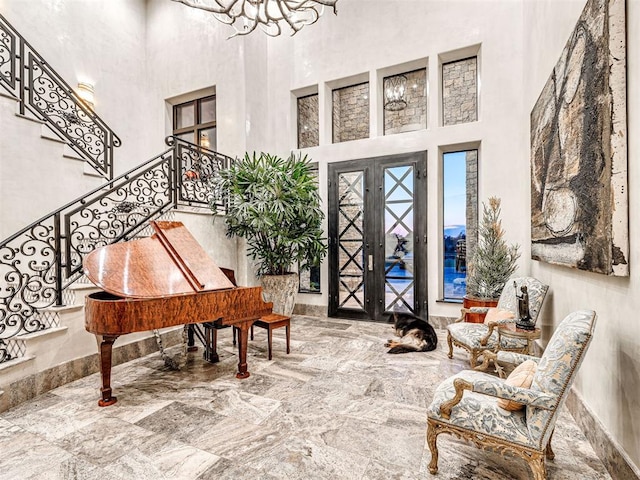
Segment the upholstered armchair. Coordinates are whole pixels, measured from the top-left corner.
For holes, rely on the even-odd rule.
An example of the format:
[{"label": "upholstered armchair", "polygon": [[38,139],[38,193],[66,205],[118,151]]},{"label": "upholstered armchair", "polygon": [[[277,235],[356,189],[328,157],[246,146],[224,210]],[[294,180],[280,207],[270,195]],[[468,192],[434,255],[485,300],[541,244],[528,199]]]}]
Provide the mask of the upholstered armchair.
[{"label": "upholstered armchair", "polygon": [[[545,453],[548,459],[553,459],[550,442],[559,410],[566,398],[592,337],[596,316],[594,311],[578,311],[568,315],[556,329],[541,358],[509,354],[509,361],[520,360],[529,360],[531,375],[528,379],[530,386],[523,381],[519,387],[516,381],[510,381],[516,374],[515,370],[506,381],[482,372],[466,370],[446,380],[437,387],[432,403],[428,408],[427,440],[431,452],[430,473],[437,474],[438,464],[437,436],[442,433],[448,433],[473,442],[477,447],[520,456],[529,464],[535,480],[546,480]],[[515,402],[524,406],[522,410],[511,411],[498,406],[499,399]]]},{"label": "upholstered armchair", "polygon": [[[517,302],[516,289],[513,285],[515,281],[518,292],[522,286],[526,286],[529,296],[529,308],[532,321],[536,321],[548,289],[547,285],[532,277],[519,277],[510,279],[506,284],[499,299],[497,306],[493,308],[475,307],[461,310],[461,317],[447,327],[448,334],[449,358],[453,358],[453,345],[469,351],[471,368],[478,368],[478,357],[486,350],[492,351],[503,350],[529,354],[527,339],[502,336],[499,346],[497,328],[507,323],[515,323],[517,312]],[[467,312],[472,313],[488,313],[484,323],[468,323],[463,321]],[[482,369],[487,364],[483,362]]]}]

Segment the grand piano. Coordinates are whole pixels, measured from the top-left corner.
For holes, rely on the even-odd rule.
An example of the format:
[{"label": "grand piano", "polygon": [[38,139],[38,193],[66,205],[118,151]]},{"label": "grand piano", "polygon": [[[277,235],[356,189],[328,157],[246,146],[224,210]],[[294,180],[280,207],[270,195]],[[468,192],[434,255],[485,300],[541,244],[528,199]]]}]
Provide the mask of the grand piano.
[{"label": "grand piano", "polygon": [[272,312],[272,303],[262,301],[261,287],[237,287],[211,259],[181,222],[151,221],[154,233],[151,237],[108,245],[97,249],[86,256],[83,265],[86,276],[103,291],[94,293],[85,298],[85,328],[97,337],[101,363],[102,385],[99,406],[113,405],[118,399],[112,395],[110,382],[113,344],[119,336],[129,333],[157,329],[179,325],[217,321],[217,325],[238,326],[238,371],[235,377],[243,379],[249,376],[246,360],[248,331],[256,320]]}]

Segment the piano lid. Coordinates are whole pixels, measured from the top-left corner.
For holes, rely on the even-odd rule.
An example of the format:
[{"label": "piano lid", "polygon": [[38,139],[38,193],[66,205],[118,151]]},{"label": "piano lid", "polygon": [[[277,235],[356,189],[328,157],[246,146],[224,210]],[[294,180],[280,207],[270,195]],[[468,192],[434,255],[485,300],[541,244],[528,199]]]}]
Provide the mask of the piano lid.
[{"label": "piano lid", "polygon": [[213,261],[181,222],[151,222],[155,232],[151,237],[104,246],[97,249],[86,256],[83,263],[85,274],[94,284],[108,292],[119,296],[137,298],[152,298],[234,288],[233,284]]}]

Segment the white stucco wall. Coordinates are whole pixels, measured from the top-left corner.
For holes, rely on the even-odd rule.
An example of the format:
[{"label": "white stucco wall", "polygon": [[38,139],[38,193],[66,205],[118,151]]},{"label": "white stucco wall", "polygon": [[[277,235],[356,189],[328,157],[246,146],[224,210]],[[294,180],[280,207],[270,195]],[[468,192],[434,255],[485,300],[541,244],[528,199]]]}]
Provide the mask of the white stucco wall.
[{"label": "white stucco wall", "polygon": [[[217,95],[218,151],[234,156],[253,150],[266,150],[286,156],[295,145],[295,110],[291,91],[319,86],[322,116],[332,83],[356,75],[369,76],[372,97],[377,93],[379,73],[400,64],[419,61],[428,66],[429,95],[427,130],[383,137],[379,109],[372,101],[371,138],[330,145],[330,115],[325,112],[320,134],[322,145],[305,151],[320,164],[320,184],[325,206],[327,163],[414,151],[428,151],[428,289],[430,315],[455,316],[460,306],[435,302],[439,296],[440,242],[441,148],[473,142],[479,145],[479,189],[481,201],[493,195],[503,198],[503,221],[508,241],[522,245],[519,274],[533,274],[552,286],[541,321],[547,340],[554,326],[569,312],[583,307],[598,311],[599,322],[592,348],[580,371],[576,386],[588,405],[635,462],[640,465],[640,430],[638,390],[640,383],[640,325],[634,321],[640,282],[634,266],[640,259],[634,246],[640,239],[640,226],[633,221],[640,173],[632,161],[640,150],[640,139],[629,136],[629,200],[630,204],[631,278],[611,278],[530,261],[529,114],[584,5],[584,0],[341,0],[337,18],[330,14],[294,37],[267,38],[259,32],[248,38],[225,39],[232,31],[204,14],[167,0],[0,0],[0,10],[70,84],[85,79],[95,84],[96,110],[124,141],[116,153],[116,169],[119,173],[165,149],[162,138],[171,131],[169,103],[199,90],[215,88]],[[439,57],[457,49],[479,46],[480,89],[479,122],[446,127],[439,126]],[[640,79],[640,63],[632,45],[640,45],[640,1],[628,0],[628,71],[629,133],[640,128],[640,95],[632,88]],[[235,266],[240,283],[253,283],[246,259],[233,257],[228,263],[216,258],[222,266]],[[322,269],[322,295],[300,295],[299,303],[327,305],[327,263]],[[4,182],[16,169],[1,157],[0,181]],[[62,172],[49,166],[42,178],[57,178]],[[210,237],[212,249],[225,242],[218,232]],[[0,218],[6,219],[3,190]],[[12,127],[16,137],[25,136]]]},{"label": "white stucco wall", "polygon": [[143,162],[162,150],[163,145],[153,144],[150,132],[145,123],[148,115],[146,108],[151,102],[147,88],[146,59],[144,46],[146,29],[145,0],[84,1],[80,0],[0,0],[0,11],[26,39],[73,88],[81,81],[94,84],[95,110],[122,140],[122,146],[115,150],[115,174],[121,173]]},{"label": "white stucco wall", "polygon": [[148,82],[154,101],[148,105],[148,118],[155,133],[171,134],[171,107],[166,101],[180,103],[185,95],[202,89],[215,87],[217,107],[217,150],[231,156],[243,155],[246,147],[246,126],[245,71],[247,52],[245,42],[256,40],[244,39],[225,40],[232,31],[203,12],[188,8],[178,3],[162,0],[149,0],[147,4],[147,44]]},{"label": "white stucco wall", "polygon": [[[508,241],[526,245],[529,238],[528,216],[522,214],[525,204],[511,201],[513,196],[521,197],[521,185],[528,185],[528,157],[523,156],[528,139],[519,127],[523,115],[522,90],[522,6],[520,2],[494,1],[489,9],[486,2],[468,1],[414,1],[394,2],[375,0],[348,0],[340,3],[338,17],[328,14],[311,28],[304,29],[293,37],[280,37],[269,40],[269,127],[267,149],[286,155],[296,144],[296,121],[293,91],[318,85],[320,99],[320,146],[303,150],[320,163],[320,184],[325,210],[327,205],[327,163],[417,151],[428,151],[428,285],[429,315],[456,316],[460,305],[435,302],[440,297],[441,243],[441,159],[439,148],[476,141],[480,147],[479,176],[481,200],[493,195],[503,198],[503,219]],[[415,61],[428,65],[429,96],[428,101],[428,129],[383,137],[378,76],[380,70]],[[480,96],[479,121],[455,126],[440,127],[440,56],[452,51],[479,45]],[[335,81],[362,74],[370,81],[371,109],[370,138],[331,145],[331,113],[325,103]],[[298,303],[327,305],[328,272],[326,261],[322,271],[322,295],[299,295]],[[519,273],[527,273],[527,261],[522,260]]]},{"label": "white stucco wall", "polygon": [[[571,311],[585,308],[595,310],[599,317],[592,344],[578,375],[575,386],[588,406],[636,465],[640,465],[640,330],[637,312],[640,305],[639,251],[637,245],[640,240],[640,224],[633,219],[638,218],[640,202],[638,187],[640,183],[640,171],[637,160],[640,153],[640,139],[632,133],[640,130],[640,95],[636,87],[640,81],[640,63],[637,48],[640,43],[640,1],[627,0],[627,13],[628,171],[630,254],[630,278],[615,278],[556,266],[531,260],[531,273],[551,286],[542,320],[547,338],[556,325]],[[527,27],[524,48],[527,74],[524,78],[524,101],[526,113],[530,112],[572,32],[586,2],[571,0],[528,0],[524,8],[524,23]],[[520,125],[524,135],[528,135],[529,121],[527,116]],[[529,186],[522,185],[526,203]]]},{"label": "white stucco wall", "polygon": [[[152,132],[145,124],[148,113],[144,108],[151,103],[146,87],[146,59],[144,45],[146,22],[144,0],[114,0],[107,2],[94,1],[0,0],[0,12],[70,86],[74,89],[80,81],[94,84],[95,110],[122,140],[122,146],[115,149],[115,175],[119,174],[144,161],[166,148],[162,142],[153,142]],[[17,108],[7,99],[2,99],[0,115],[2,141],[0,141],[0,184],[2,227],[0,233],[3,238],[99,185],[101,180],[84,175],[84,162],[62,158],[63,149],[61,144],[39,138],[41,126],[10,114]]]}]

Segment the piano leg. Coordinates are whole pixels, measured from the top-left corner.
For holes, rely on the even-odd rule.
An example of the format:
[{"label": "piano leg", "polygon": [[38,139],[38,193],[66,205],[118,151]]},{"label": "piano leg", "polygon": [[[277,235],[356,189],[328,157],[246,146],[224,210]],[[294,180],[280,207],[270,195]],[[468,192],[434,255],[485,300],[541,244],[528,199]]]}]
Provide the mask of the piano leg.
[{"label": "piano leg", "polygon": [[255,320],[246,321],[236,325],[238,336],[238,355],[239,359],[238,368],[238,372],[235,377],[241,380],[250,376],[250,374],[247,370],[247,355],[248,337],[249,331]]},{"label": "piano leg", "polygon": [[99,406],[103,407],[111,405],[117,402],[117,398],[112,395],[112,391],[110,383],[112,360],[112,347],[118,336],[104,335],[95,335],[99,345],[99,349],[101,364],[101,373],[102,379],[101,398],[98,403]]},{"label": "piano leg", "polygon": [[219,362],[219,357],[217,353],[217,329],[213,322],[208,322],[203,324],[205,332],[205,345],[203,354],[203,358],[210,363],[215,363]]},{"label": "piano leg", "polygon": [[189,324],[187,326],[186,325],[188,338],[187,343],[187,352],[192,352],[197,351],[198,347],[195,345],[194,332],[194,328],[195,328],[193,324]]}]

